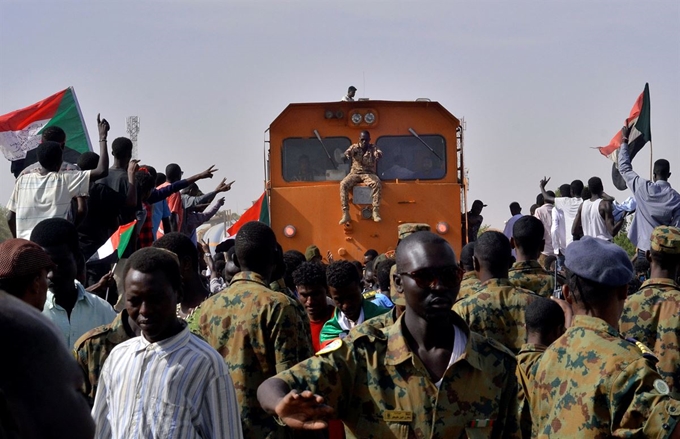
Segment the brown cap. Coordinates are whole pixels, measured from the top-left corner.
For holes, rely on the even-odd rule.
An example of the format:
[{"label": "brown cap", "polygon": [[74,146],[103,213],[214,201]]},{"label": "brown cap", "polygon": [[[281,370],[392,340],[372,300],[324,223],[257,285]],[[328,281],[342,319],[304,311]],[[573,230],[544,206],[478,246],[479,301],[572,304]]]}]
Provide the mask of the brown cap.
[{"label": "brown cap", "polygon": [[23,239],[10,239],[0,243],[0,279],[14,278],[38,273],[42,269],[50,269],[55,267],[49,255],[36,243]]}]

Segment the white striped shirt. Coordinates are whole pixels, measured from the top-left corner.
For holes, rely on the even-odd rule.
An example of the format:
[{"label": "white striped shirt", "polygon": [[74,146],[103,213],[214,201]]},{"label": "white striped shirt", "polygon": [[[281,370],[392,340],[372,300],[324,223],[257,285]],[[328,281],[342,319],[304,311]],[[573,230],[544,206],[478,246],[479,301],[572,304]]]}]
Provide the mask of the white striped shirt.
[{"label": "white striped shirt", "polygon": [[103,367],[92,413],[96,423],[96,438],[138,439],[242,438],[242,428],[233,384],[222,356],[209,345],[193,334],[185,327],[178,335],[152,344],[142,336],[124,342],[114,348]]}]

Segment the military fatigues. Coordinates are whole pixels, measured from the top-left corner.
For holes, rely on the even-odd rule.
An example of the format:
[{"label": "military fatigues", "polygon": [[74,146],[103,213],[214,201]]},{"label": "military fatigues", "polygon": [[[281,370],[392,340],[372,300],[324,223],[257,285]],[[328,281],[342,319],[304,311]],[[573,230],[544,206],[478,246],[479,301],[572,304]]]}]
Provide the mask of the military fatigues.
[{"label": "military fatigues", "polygon": [[680,286],[670,279],[651,278],[643,283],[640,290],[627,298],[619,324],[619,328],[622,333],[639,341],[651,348],[659,359],[657,369],[670,387],[675,397],[680,397]]},{"label": "military fatigues", "polygon": [[525,311],[527,305],[537,296],[530,291],[512,286],[507,279],[491,279],[482,283],[478,293],[456,302],[452,309],[465,320],[472,330],[497,341],[515,353],[519,352],[521,346],[526,342]]},{"label": "military fatigues", "polygon": [[459,293],[456,299],[458,301],[477,293],[481,287],[481,283],[477,277],[475,272],[474,271],[470,272],[465,272],[462,279],[460,288]]},{"label": "military fatigues", "polygon": [[115,346],[136,336],[132,330],[127,325],[128,314],[126,310],[124,310],[116,316],[112,323],[95,328],[82,335],[75,343],[73,353],[78,364],[84,375],[84,382],[82,388],[82,392],[90,399],[90,403],[94,402],[100,373],[104,363]]},{"label": "military fatigues", "polygon": [[530,404],[529,400],[533,397],[535,377],[533,373],[536,364],[547,347],[539,344],[525,343],[521,348],[516,357],[517,363],[516,376],[519,384],[518,395],[521,413],[520,423],[523,437],[529,438],[531,434],[532,423],[530,411]]},{"label": "military fatigues", "polygon": [[[394,324],[397,319],[396,316],[396,306],[388,312],[384,313],[372,318],[366,320],[359,326],[364,325],[370,326],[377,329],[382,329],[390,326]],[[350,336],[352,335],[352,331],[350,331]]]},{"label": "military fatigues", "polygon": [[262,277],[255,272],[242,272],[235,275],[229,288],[207,299],[195,313],[190,326],[224,357],[234,384],[240,408],[244,437],[254,439],[286,437],[286,430],[275,422],[274,418],[264,412],[256,398],[257,387],[266,379],[313,355],[311,342],[309,342],[309,325],[305,326],[300,317],[293,300],[283,294],[270,290]]},{"label": "military fatigues", "polygon": [[[286,286],[284,278],[277,281],[270,283],[270,289],[276,292],[279,292],[291,299],[299,316],[302,321],[303,325],[308,329],[311,325],[309,317],[304,307],[295,295],[292,290]],[[307,331],[306,330],[305,334],[300,334],[303,336],[308,335],[307,340],[304,342],[312,346],[311,332]]]},{"label": "military fatigues", "polygon": [[552,296],[555,284],[553,275],[548,272],[536,261],[525,261],[521,262],[515,262],[509,271],[509,280],[511,285],[521,288],[529,290],[540,296],[548,298]]},{"label": "military fatigues", "polygon": [[599,318],[577,314],[567,332],[547,349],[536,366],[535,375],[536,379],[534,397],[530,400],[534,438],[568,438],[643,437],[648,438],[667,437],[676,425],[680,411],[680,402],[663,393],[669,390],[654,368],[653,361],[645,357],[636,345],[622,338],[618,331]]},{"label": "military fatigues", "polygon": [[360,144],[353,144],[346,150],[345,154],[352,162],[350,172],[340,183],[340,195],[342,210],[349,210],[348,197],[348,191],[353,187],[362,182],[372,189],[372,204],[374,208],[379,207],[381,198],[381,183],[379,178],[376,174],[377,164],[377,160],[382,157],[382,152],[372,144],[367,148],[365,153]]},{"label": "military fatigues", "polygon": [[520,438],[518,427],[517,384],[514,372],[516,365],[513,355],[499,344],[470,331],[458,316],[454,316],[454,322],[468,337],[464,354],[444,372],[440,389],[436,387],[422,363],[410,350],[403,335],[403,318],[382,331],[363,324],[355,328],[349,338],[336,342],[310,359],[276,376],[294,389],[311,391],[323,396],[327,404],[336,410],[336,414],[344,423],[348,438],[461,438],[466,432],[469,438]]}]

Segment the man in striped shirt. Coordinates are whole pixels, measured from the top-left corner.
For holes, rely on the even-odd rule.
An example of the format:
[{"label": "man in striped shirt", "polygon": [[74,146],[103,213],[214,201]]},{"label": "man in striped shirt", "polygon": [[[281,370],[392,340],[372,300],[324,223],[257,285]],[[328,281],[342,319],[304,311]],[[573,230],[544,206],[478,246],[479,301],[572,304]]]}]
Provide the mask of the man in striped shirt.
[{"label": "man in striped shirt", "polygon": [[206,343],[190,333],[186,325],[175,317],[176,308],[181,292],[181,276],[177,257],[166,249],[146,248],[138,251],[129,258],[124,273],[127,312],[141,329],[142,335],[122,343],[113,349],[102,370],[92,414],[97,426],[96,437],[123,439],[146,438],[170,439],[215,438],[242,438],[241,422],[233,384],[222,357]]}]

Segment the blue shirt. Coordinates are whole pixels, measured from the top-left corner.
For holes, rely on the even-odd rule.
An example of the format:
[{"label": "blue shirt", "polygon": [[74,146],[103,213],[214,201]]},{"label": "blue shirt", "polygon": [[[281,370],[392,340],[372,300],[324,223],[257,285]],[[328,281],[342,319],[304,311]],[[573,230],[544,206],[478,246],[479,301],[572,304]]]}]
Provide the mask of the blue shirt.
[{"label": "blue shirt", "polygon": [[[167,201],[167,198],[161,201],[153,204],[152,221],[152,231],[154,240],[156,240],[156,235],[163,218],[170,218],[171,214]],[[169,233],[169,231],[164,231],[165,233]]]},{"label": "blue shirt", "polygon": [[633,192],[637,205],[637,209],[628,234],[629,239],[638,249],[646,251],[650,249],[650,240],[653,229],[658,226],[665,225],[680,227],[680,194],[672,188],[668,182],[660,180],[655,182],[644,179],[633,171],[626,142],[618,149],[618,164],[619,170],[629,189]]},{"label": "blue shirt", "polygon": [[384,294],[380,292],[376,292],[376,293],[375,297],[370,301],[375,304],[386,308],[390,308],[394,307],[394,305],[392,301]]}]

